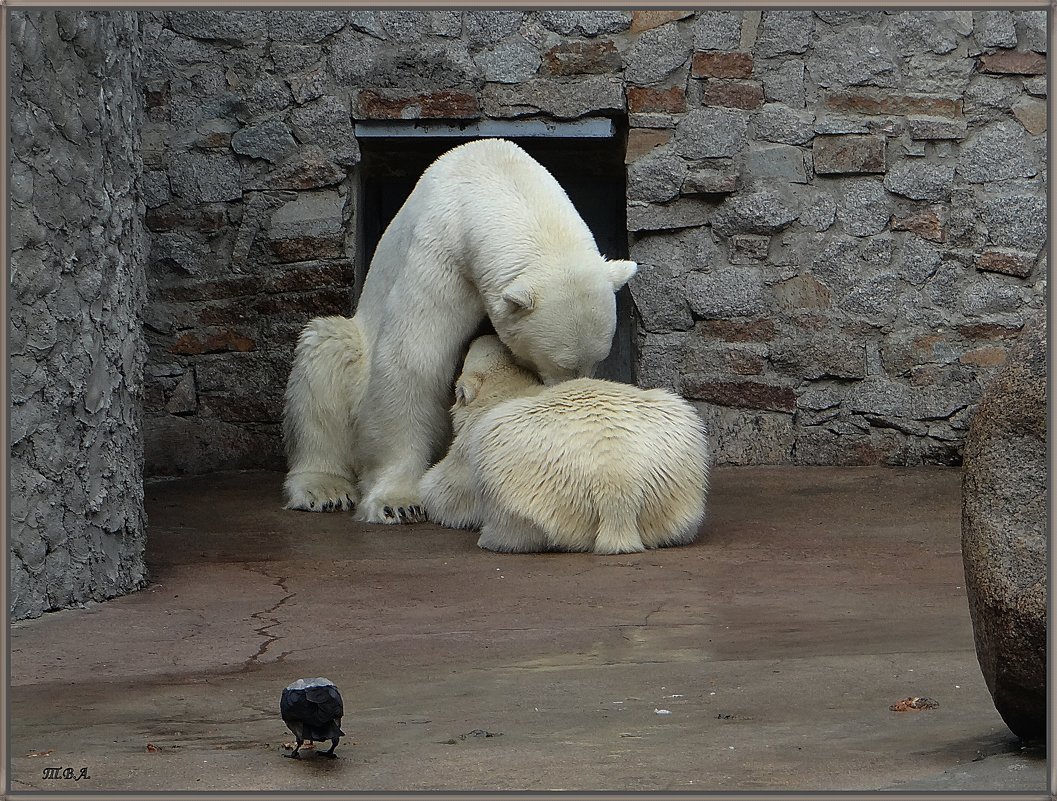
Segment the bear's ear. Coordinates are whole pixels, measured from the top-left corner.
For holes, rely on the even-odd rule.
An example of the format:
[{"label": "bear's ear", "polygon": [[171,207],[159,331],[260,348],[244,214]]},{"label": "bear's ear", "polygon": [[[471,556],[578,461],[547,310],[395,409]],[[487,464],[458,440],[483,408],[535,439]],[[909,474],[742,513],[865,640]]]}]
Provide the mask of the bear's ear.
[{"label": "bear's ear", "polygon": [[470,382],[460,380],[455,387],[455,407],[464,407],[472,403],[476,396],[478,387]]},{"label": "bear's ear", "polygon": [[626,284],[637,272],[638,267],[636,262],[625,260],[608,260],[606,263],[609,279],[613,285],[614,291],[618,290]]},{"label": "bear's ear", "polygon": [[515,279],[510,285],[508,285],[501,295],[502,299],[516,308],[527,311],[534,307],[535,299],[533,294],[528,286],[519,279]]}]

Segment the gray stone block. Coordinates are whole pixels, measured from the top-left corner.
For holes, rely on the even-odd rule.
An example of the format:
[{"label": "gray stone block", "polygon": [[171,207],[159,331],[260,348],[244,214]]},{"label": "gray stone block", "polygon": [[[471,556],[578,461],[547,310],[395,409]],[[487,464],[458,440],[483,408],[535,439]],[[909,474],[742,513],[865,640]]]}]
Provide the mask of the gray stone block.
[{"label": "gray stone block", "polygon": [[887,227],[892,213],[892,204],[882,185],[881,181],[868,178],[849,179],[842,184],[836,210],[836,216],[847,232],[856,236],[870,236],[881,232]]},{"label": "gray stone block", "polygon": [[656,204],[639,201],[629,201],[627,205],[627,223],[629,231],[635,232],[646,231],[665,231],[702,226],[709,222],[714,205],[694,197],[683,197],[664,204]]},{"label": "gray stone block", "polygon": [[904,56],[928,51],[937,54],[946,54],[956,49],[962,40],[957,28],[960,22],[953,11],[947,11],[925,10],[927,11],[902,11],[888,15],[886,19],[889,39]]},{"label": "gray stone block", "polygon": [[267,31],[270,39],[281,41],[317,42],[342,29],[348,22],[348,13],[340,10],[284,10],[274,9],[267,13]]},{"label": "gray stone block", "polygon": [[643,32],[636,39],[625,56],[626,62],[624,77],[628,82],[642,85],[657,83],[687,63],[692,51],[692,44],[676,23],[672,22]]},{"label": "gray stone block", "polygon": [[777,178],[787,183],[798,184],[808,183],[805,165],[805,152],[798,147],[780,144],[751,145],[746,158],[745,174],[751,179],[764,179]]},{"label": "gray stone block", "polygon": [[907,280],[914,286],[921,286],[937,272],[942,260],[941,251],[918,237],[908,236],[904,242],[902,257],[903,270]]},{"label": "gray stone block", "polygon": [[518,83],[532,78],[539,70],[541,63],[541,57],[538,49],[522,37],[501,42],[492,48],[477,53],[473,58],[485,80],[500,83]]},{"label": "gray stone block", "polygon": [[1037,175],[1040,169],[1039,161],[1028,141],[1027,134],[1022,126],[1014,122],[996,122],[972,136],[963,144],[957,167],[958,173],[971,183],[982,183],[1013,178],[1030,177]]},{"label": "gray stone block", "polygon": [[730,196],[722,203],[713,216],[712,223],[715,230],[725,234],[736,233],[774,234],[784,229],[799,217],[799,213],[781,193],[771,189],[754,189]]},{"label": "gray stone block", "polygon": [[707,270],[716,264],[720,255],[719,250],[707,225],[670,232],[639,236],[630,248],[630,257],[641,266],[667,266],[674,270],[681,270],[685,273],[691,270]]},{"label": "gray stone block", "polygon": [[171,157],[170,178],[173,193],[193,204],[233,200],[241,198],[241,172],[237,161],[233,155],[215,153],[189,152],[175,154]]},{"label": "gray stone block", "polygon": [[1015,21],[1012,12],[1001,10],[992,11],[973,11],[974,23],[973,37],[979,46],[990,48],[1011,48],[1016,46],[1017,42]]},{"label": "gray stone block", "polygon": [[1039,53],[1046,53],[1048,41],[1047,24],[1047,14],[1045,10],[1034,9],[1032,10],[1021,10],[1012,12],[1015,20],[1018,38],[1018,43],[1022,48]]},{"label": "gray stone block", "polygon": [[865,318],[876,323],[891,321],[895,318],[899,310],[898,303],[907,288],[907,283],[897,274],[881,273],[861,282],[840,302],[839,307],[847,313]]},{"label": "gray stone block", "polygon": [[1001,194],[988,197],[983,201],[980,210],[980,218],[987,232],[989,241],[993,244],[1037,253],[1043,248],[1047,240],[1047,205],[1044,197],[1026,194]]},{"label": "gray stone block", "polygon": [[483,109],[486,115],[497,117],[511,117],[534,116],[541,113],[548,114],[560,119],[573,119],[606,111],[624,111],[625,101],[622,82],[616,76],[588,76],[583,78],[561,81],[544,78],[538,78],[517,84],[486,84],[482,98]]},{"label": "gray stone block", "polygon": [[963,120],[959,120],[941,117],[919,116],[911,116],[907,118],[908,134],[912,139],[923,140],[949,140],[965,138],[966,130],[966,124]]},{"label": "gray stone block", "polygon": [[639,359],[636,368],[635,383],[644,388],[663,388],[679,393],[681,385],[681,366],[685,348],[689,338],[687,332],[673,333],[644,333],[639,335],[638,346]]},{"label": "gray stone block", "polygon": [[799,218],[800,224],[820,232],[828,230],[832,225],[836,216],[836,202],[830,193],[820,190],[812,190],[801,202],[801,214]]},{"label": "gray stone block", "polygon": [[807,50],[813,37],[816,17],[812,11],[784,10],[764,10],[757,35],[755,51],[757,56],[766,58],[786,54],[801,54]]},{"label": "gray stone block", "polygon": [[877,28],[870,26],[854,26],[831,33],[821,33],[807,60],[807,68],[822,88],[853,86],[897,87],[902,76],[897,56],[893,52],[892,43]]},{"label": "gray stone block", "polygon": [[891,192],[915,200],[925,200],[936,201],[949,200],[953,185],[955,169],[953,165],[935,164],[919,160],[900,162],[889,169],[883,180],[884,186]]},{"label": "gray stone block", "polygon": [[812,112],[797,111],[781,103],[768,103],[752,115],[752,128],[756,137],[771,142],[794,145],[806,144],[814,138],[815,134],[813,127],[815,117]]},{"label": "gray stone block", "polygon": [[360,160],[360,149],[352,127],[350,111],[345,102],[334,96],[324,96],[293,111],[290,117],[293,135],[302,143],[319,145],[329,153],[337,164],[349,166],[356,163]]},{"label": "gray stone block", "polygon": [[694,24],[693,33],[693,44],[695,50],[704,51],[713,50],[730,51],[739,49],[741,40],[742,17],[743,11],[723,11],[707,9],[698,11]]},{"label": "gray stone block", "polygon": [[765,101],[781,103],[792,108],[805,108],[806,102],[805,69],[803,61],[798,59],[787,59],[776,64],[772,62],[764,62],[757,70],[763,85]]},{"label": "gray stone block", "polygon": [[678,264],[665,263],[654,265],[641,265],[638,272],[628,284],[643,328],[648,332],[667,333],[675,331],[686,331],[692,327],[693,321],[687,301],[684,283],[686,271]]},{"label": "gray stone block", "polygon": [[691,109],[677,125],[675,137],[677,153],[692,159],[731,157],[737,156],[747,145],[748,115],[745,111],[715,108]]},{"label": "gray stone block", "polygon": [[[799,380],[817,381],[827,379],[860,379],[866,376],[866,347],[863,341],[829,333],[822,335],[811,335],[795,340],[785,340],[771,347],[769,360],[775,367]],[[819,398],[810,398],[805,402],[802,397],[797,400],[798,407],[811,408],[807,404],[819,404]]]},{"label": "gray stone block", "polygon": [[262,39],[265,34],[267,21],[267,13],[259,10],[248,11],[236,10],[184,10],[169,12],[169,23],[175,31],[198,39],[215,40],[237,43]]},{"label": "gray stone block", "polygon": [[748,234],[734,234],[729,239],[729,260],[731,264],[739,265],[746,264],[757,264],[765,261],[768,255],[771,238],[766,236],[760,236]]},{"label": "gray stone block", "polygon": [[334,190],[320,191],[299,193],[297,199],[280,207],[272,214],[267,233],[270,239],[289,239],[326,236],[341,232],[343,228],[344,199]]},{"label": "gray stone block", "polygon": [[632,163],[627,169],[627,196],[629,200],[639,201],[664,202],[677,198],[687,174],[687,164],[678,156],[667,149],[657,148]]},{"label": "gray stone block", "polygon": [[606,33],[617,33],[627,30],[631,23],[631,17],[629,13],[622,11],[584,10],[549,10],[537,12],[537,19],[547,29],[563,35],[574,35],[591,37]]},{"label": "gray stone block", "polygon": [[962,550],[966,579],[966,588],[980,666],[997,710],[1011,730],[1021,738],[1038,738],[1046,736],[1047,554],[1049,539],[1047,528],[1048,466],[1047,383],[1048,367],[1045,314],[1025,330],[1001,371],[987,387],[974,414],[965,446],[962,494]]},{"label": "gray stone block", "polygon": [[690,308],[696,316],[707,319],[720,319],[749,316],[761,313],[764,309],[763,285],[762,276],[758,268],[741,267],[736,268],[718,268],[709,272],[691,272],[686,277],[686,291]]},{"label": "gray stone block", "polygon": [[244,127],[231,137],[231,147],[237,153],[274,162],[278,161],[297,145],[288,126],[279,119],[274,118],[260,124]]},{"label": "gray stone block", "polygon": [[497,43],[519,30],[522,26],[525,16],[524,12],[517,10],[497,10],[467,9],[465,13],[464,26],[467,39],[472,45],[485,45]]}]

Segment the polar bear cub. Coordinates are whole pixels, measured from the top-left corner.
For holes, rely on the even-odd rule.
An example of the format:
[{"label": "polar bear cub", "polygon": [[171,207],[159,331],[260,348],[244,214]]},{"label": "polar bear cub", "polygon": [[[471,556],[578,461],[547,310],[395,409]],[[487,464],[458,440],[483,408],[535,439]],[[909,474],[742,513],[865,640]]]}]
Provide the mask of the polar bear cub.
[{"label": "polar bear cub", "polygon": [[705,429],[691,405],[665,390],[648,390],[609,381],[579,378],[548,386],[516,364],[507,348],[493,335],[473,340],[456,384],[456,400],[451,412],[455,438],[447,456],[426,473],[419,488],[429,519],[452,528],[480,528],[479,547],[501,552],[590,551],[599,554],[625,553],[692,542],[705,515],[709,454]]}]

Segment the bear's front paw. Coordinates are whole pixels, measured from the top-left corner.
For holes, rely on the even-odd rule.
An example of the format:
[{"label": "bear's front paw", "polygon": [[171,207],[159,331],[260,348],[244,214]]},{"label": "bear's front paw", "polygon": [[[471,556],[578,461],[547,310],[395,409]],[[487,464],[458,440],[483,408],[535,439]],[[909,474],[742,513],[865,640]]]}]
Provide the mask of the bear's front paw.
[{"label": "bear's front paw", "polygon": [[388,524],[399,524],[425,522],[427,517],[425,508],[417,498],[397,497],[385,497],[377,500],[371,499],[365,500],[360,509],[358,518],[364,522]]},{"label": "bear's front paw", "polygon": [[285,488],[288,501],[285,508],[295,510],[322,512],[352,510],[356,504],[356,490],[351,482],[340,476],[327,473],[303,473],[292,476],[288,476],[285,483]]}]

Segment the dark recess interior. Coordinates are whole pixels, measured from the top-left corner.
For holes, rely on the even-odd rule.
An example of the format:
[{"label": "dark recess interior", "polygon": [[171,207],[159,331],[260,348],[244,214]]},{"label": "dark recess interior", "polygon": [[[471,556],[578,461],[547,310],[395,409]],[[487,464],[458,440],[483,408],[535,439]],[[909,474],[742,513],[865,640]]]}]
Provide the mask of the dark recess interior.
[{"label": "dark recess interior", "polygon": [[[608,258],[628,258],[625,202],[624,153],[622,137],[609,138],[510,138],[550,171],[563,187],[592,232],[601,253]],[[360,228],[362,232],[363,264],[369,264],[380,236],[412,190],[419,177],[436,158],[448,150],[469,140],[455,137],[397,136],[360,138],[362,194]],[[633,383],[633,308],[629,290],[626,286],[617,293],[617,329],[609,356],[599,367],[597,377]]]}]

